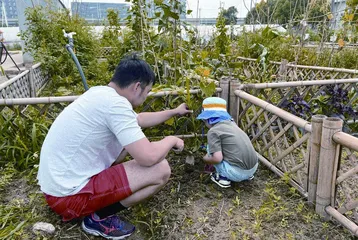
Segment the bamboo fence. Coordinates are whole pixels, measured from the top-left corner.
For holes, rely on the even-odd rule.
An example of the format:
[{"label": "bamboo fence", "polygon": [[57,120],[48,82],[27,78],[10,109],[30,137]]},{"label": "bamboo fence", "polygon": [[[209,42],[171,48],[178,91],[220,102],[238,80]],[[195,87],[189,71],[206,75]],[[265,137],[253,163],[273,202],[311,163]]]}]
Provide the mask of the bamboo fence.
[{"label": "bamboo fence", "polygon": [[276,106],[281,107],[286,100],[291,100],[295,97],[299,97],[304,100],[310,105],[314,99],[320,96],[322,92],[326,92],[328,87],[334,85],[338,85],[344,90],[348,90],[346,91],[353,94],[346,106],[352,106],[353,102],[357,99],[358,95],[358,78],[353,78],[351,79],[334,79],[320,80],[298,81],[289,82],[269,83],[247,84],[241,84],[238,88],[245,91],[266,101]]},{"label": "bamboo fence", "polygon": [[[25,98],[20,98],[0,99],[0,114],[6,119],[13,117],[18,116],[24,119],[32,119],[32,116],[44,116],[52,122],[67,105],[76,100],[80,96],[63,96],[61,97],[47,97]],[[189,93],[198,98],[197,100],[201,103],[202,99],[200,88],[187,91],[172,91],[150,92],[148,95],[148,100],[139,111],[155,111],[154,106],[155,104],[162,109],[165,109],[169,107],[170,99],[176,97],[183,96],[185,100],[185,94]],[[204,133],[198,133],[186,134],[187,127],[191,120],[192,119],[187,119],[181,123],[180,129],[175,132],[175,136],[183,138],[189,138],[201,136]],[[218,96],[225,95],[219,86],[214,93]],[[161,138],[165,136],[159,130],[159,135],[151,135],[150,138]],[[200,107],[193,110],[196,115],[201,109]],[[178,97],[178,103],[183,103],[182,99]]]},{"label": "bamboo fence", "polygon": [[[337,212],[333,211],[327,213],[338,220],[336,216],[340,216],[340,218],[347,222],[344,217],[351,220],[356,224],[358,224],[358,189],[357,191],[358,183],[358,138],[352,136],[341,131],[339,131],[334,134],[332,138],[335,144],[337,145],[335,155],[340,156],[334,173],[334,177],[332,183],[331,200],[330,207],[334,208]],[[358,228],[355,224],[355,228],[348,228],[358,236]],[[348,225],[352,227],[352,224]]]},{"label": "bamboo fence", "polygon": [[98,58],[106,58],[111,54],[112,54],[114,47],[101,47],[99,50]]},{"label": "bamboo fence", "polygon": [[241,90],[235,90],[235,95],[240,108],[232,109],[234,112],[231,113],[237,120],[238,125],[248,134],[258,154],[260,161],[280,176],[287,176],[291,185],[295,187],[303,196],[307,197],[308,174],[307,169],[309,146],[309,141],[312,130],[310,123],[267,102],[245,92]]},{"label": "bamboo fence", "polygon": [[[229,87],[222,86],[222,92],[228,91],[229,111],[237,123],[249,136],[258,154],[260,162],[278,175],[285,178],[294,187],[312,204],[319,215],[327,219],[334,219],[347,228],[356,236],[358,236],[358,152],[358,139],[342,131],[342,120],[338,118],[327,117],[323,115],[314,115],[310,121],[298,117],[284,110],[280,106],[284,100],[298,95],[304,97],[309,102],[317,96],[319,91],[330,85],[340,84],[344,89],[355,92],[358,79],[331,79],[323,80],[254,84],[239,84],[238,81],[228,82]],[[353,100],[351,98],[348,104],[352,104]]]},{"label": "bamboo fence", "polygon": [[252,82],[267,82],[269,78],[270,82],[291,81],[305,81],[314,79],[318,79],[322,80],[327,79],[341,79],[354,78],[358,76],[358,70],[338,68],[323,67],[317,66],[312,66],[298,65],[289,63],[285,59],[280,62],[271,61],[266,64],[266,71],[264,72],[263,68],[257,59],[238,57],[237,61],[242,64],[242,71],[244,76]]},{"label": "bamboo fence", "polygon": [[[334,219],[347,228],[356,236],[358,236],[358,159],[358,139],[342,131],[342,123],[340,119],[317,115],[313,116],[312,119],[302,119],[282,109],[282,103],[296,96],[302,97],[309,103],[319,96],[319,92],[332,85],[339,84],[346,90],[350,92],[357,92],[358,78],[336,79],[332,77],[331,79],[254,84],[242,84],[232,79],[223,79],[215,94],[227,100],[228,110],[236,122],[249,136],[257,152],[260,162],[278,175],[284,178],[315,207],[316,212],[327,219]],[[67,96],[69,97],[13,98],[0,99],[0,111],[3,116],[16,115],[28,119],[35,112],[52,120],[70,103],[79,96]],[[174,101],[182,102],[185,92],[175,91],[166,91],[164,92],[150,93],[147,102],[140,111],[151,111],[161,106],[164,110]],[[180,124],[174,135],[184,138],[199,137],[202,133],[188,133],[186,125],[190,124],[190,118]],[[201,101],[200,90],[194,89],[189,92],[199,98],[194,101]],[[150,135],[151,139],[162,137],[166,134],[159,131],[159,135]],[[24,78],[25,73],[12,81]],[[336,71],[340,73],[351,74],[343,71]],[[353,98],[348,102],[353,105]],[[200,111],[200,109],[194,109],[195,112]]]},{"label": "bamboo fence", "polygon": [[41,69],[41,64],[39,63],[32,66],[32,67],[11,79],[1,84],[0,85],[0,99],[24,98],[35,97],[40,92],[47,82],[49,78],[47,74],[43,73]]},{"label": "bamboo fence", "polygon": [[[319,50],[322,49],[326,48],[327,49],[341,50],[343,48],[338,44],[336,43],[326,42],[322,44],[321,44],[317,42],[307,42],[309,43],[305,43],[303,46],[297,45],[291,45],[291,46],[296,48],[300,47],[307,48],[315,48]],[[344,45],[344,49],[356,49],[358,46],[358,44],[354,43],[349,43]]]}]

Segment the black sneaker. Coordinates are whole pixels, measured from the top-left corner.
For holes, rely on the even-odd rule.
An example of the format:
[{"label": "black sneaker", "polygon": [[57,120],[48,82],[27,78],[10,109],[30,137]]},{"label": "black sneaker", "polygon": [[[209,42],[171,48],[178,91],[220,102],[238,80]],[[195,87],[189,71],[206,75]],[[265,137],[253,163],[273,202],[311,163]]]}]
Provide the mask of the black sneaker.
[{"label": "black sneaker", "polygon": [[223,188],[227,188],[231,187],[231,181],[227,178],[222,176],[217,173],[211,173],[210,176],[212,181],[216,183],[218,185]]},{"label": "black sneaker", "polygon": [[84,231],[90,234],[97,236],[101,236],[107,239],[112,239],[116,240],[119,239],[123,239],[131,235],[135,230],[135,226],[120,219],[118,216],[114,215],[108,217],[104,219],[98,220],[94,218],[93,213],[89,216],[85,217],[82,223],[82,227]]}]

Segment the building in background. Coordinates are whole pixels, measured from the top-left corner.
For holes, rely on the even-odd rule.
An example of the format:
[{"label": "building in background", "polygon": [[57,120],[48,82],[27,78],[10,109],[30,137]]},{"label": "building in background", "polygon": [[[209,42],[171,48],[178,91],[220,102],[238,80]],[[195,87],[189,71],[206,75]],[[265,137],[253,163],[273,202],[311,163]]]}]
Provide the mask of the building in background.
[{"label": "building in background", "polygon": [[1,6],[0,4],[1,9],[1,13],[0,11],[1,17],[1,24],[0,26],[3,27],[18,26],[18,16],[16,4],[16,0],[1,0]]},{"label": "building in background", "polygon": [[346,7],[346,0],[331,0],[331,12],[333,13],[333,17],[332,22],[333,27],[337,29],[338,28],[341,26],[341,21],[342,17],[344,14]]},{"label": "building in background", "polygon": [[[44,0],[31,1],[23,0],[20,1],[16,0],[0,0],[0,6],[1,10],[0,12],[1,18],[0,27],[12,27],[19,26],[19,17],[18,15],[20,10],[20,18],[23,18],[24,14],[24,9],[31,6],[32,7],[35,5],[44,5],[49,3],[47,2],[51,2],[55,7],[59,6],[60,8],[64,8],[65,6],[62,1],[63,0],[48,0],[50,1]],[[28,6],[29,1],[30,2],[30,6]]]},{"label": "building in background", "polygon": [[[128,15],[128,11],[130,7],[130,4],[124,1],[114,3],[109,0],[101,0],[101,3],[97,0],[84,0],[80,1],[71,1],[70,6],[72,15],[77,14],[88,22],[95,24],[101,25],[107,16],[107,10],[110,9],[118,10],[120,19],[123,21]],[[145,0],[148,7],[147,6],[148,17],[154,17],[156,12],[161,11],[154,8],[154,0]],[[186,19],[186,0],[180,0],[183,7],[183,12],[180,17],[182,19]],[[163,0],[166,4],[170,5],[170,0]]]},{"label": "building in background", "polygon": [[84,1],[72,1],[71,4],[71,12],[74,16],[76,14],[83,18],[88,22],[93,24],[97,23],[101,25],[106,18],[108,9],[112,9],[119,12],[119,16],[121,20],[125,19],[128,15],[128,11],[130,6],[131,5],[123,1],[123,3],[115,3],[108,1],[100,1],[102,2],[90,1],[86,0]]},{"label": "building in background", "polygon": [[[128,11],[130,7],[130,3],[126,2],[123,0],[118,0],[114,3],[113,1],[109,0],[52,0],[55,2],[59,2],[63,5],[68,8],[73,15],[76,14],[83,18],[91,24],[95,24],[102,25],[107,16],[107,9],[113,9],[119,11],[119,16],[122,21],[128,16]],[[1,20],[0,27],[18,26],[18,13],[16,5],[16,0],[0,0],[1,12],[0,10]],[[148,8],[148,16],[153,17],[158,10],[154,8],[154,0],[145,0],[147,4]],[[185,20],[186,16],[186,0],[180,0],[181,4],[182,4],[184,13],[181,14],[180,18]],[[170,4],[170,0],[164,0],[165,3]]]}]

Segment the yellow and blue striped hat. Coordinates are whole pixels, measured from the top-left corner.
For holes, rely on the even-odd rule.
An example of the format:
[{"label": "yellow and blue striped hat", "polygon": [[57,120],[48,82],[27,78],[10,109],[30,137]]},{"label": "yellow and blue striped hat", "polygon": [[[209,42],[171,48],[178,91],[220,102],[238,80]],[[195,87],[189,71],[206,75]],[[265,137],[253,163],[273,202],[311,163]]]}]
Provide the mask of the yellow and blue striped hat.
[{"label": "yellow and blue striped hat", "polygon": [[218,118],[221,120],[228,120],[232,119],[231,115],[227,112],[226,106],[227,104],[225,100],[221,98],[217,97],[210,97],[203,100],[202,107],[203,109],[201,113],[197,118],[198,119],[205,119]]}]

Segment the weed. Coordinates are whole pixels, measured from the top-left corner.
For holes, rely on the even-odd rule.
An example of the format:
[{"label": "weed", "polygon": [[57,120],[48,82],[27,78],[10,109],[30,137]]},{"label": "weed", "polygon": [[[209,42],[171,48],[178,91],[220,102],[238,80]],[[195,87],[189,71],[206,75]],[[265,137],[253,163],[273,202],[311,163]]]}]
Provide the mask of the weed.
[{"label": "weed", "polygon": [[231,201],[235,204],[233,205],[236,206],[236,207],[240,205],[241,201],[239,197],[237,196],[234,197],[236,198]]}]

